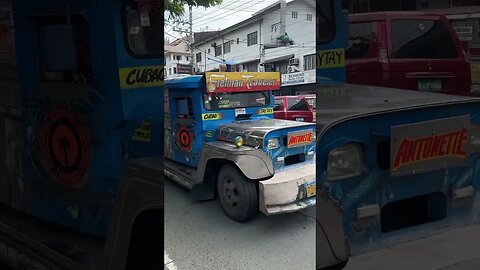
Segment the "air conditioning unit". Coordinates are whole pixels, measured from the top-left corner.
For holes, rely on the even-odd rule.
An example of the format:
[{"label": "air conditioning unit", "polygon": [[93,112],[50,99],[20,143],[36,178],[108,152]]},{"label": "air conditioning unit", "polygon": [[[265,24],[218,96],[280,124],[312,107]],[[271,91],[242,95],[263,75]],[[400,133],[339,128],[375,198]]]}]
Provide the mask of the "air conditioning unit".
[{"label": "air conditioning unit", "polygon": [[289,65],[299,65],[299,58],[291,58],[293,59],[289,59]]}]

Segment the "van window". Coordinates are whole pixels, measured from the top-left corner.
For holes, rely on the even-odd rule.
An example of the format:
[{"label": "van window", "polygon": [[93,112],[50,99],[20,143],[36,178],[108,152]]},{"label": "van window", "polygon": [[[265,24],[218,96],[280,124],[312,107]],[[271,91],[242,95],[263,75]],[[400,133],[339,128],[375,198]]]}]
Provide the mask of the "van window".
[{"label": "van window", "polygon": [[323,43],[331,41],[334,37],[335,33],[335,11],[334,0],[324,0],[316,2],[317,25],[316,42],[319,43]]},{"label": "van window", "polygon": [[310,110],[307,102],[305,99],[297,98],[288,98],[288,110],[293,111],[308,111]]},{"label": "van window", "polygon": [[361,58],[366,56],[370,49],[371,44],[372,32],[372,23],[354,23],[350,24],[350,34],[349,41],[346,52],[346,58]]},{"label": "van window", "polygon": [[394,20],[392,23],[392,35],[393,53],[395,58],[433,59],[453,59],[458,58],[458,52],[451,34],[446,26],[442,21],[422,20]]},{"label": "van window", "polygon": [[274,100],[275,104],[273,110],[276,111],[277,111],[281,110],[282,106],[282,99],[276,99]]}]

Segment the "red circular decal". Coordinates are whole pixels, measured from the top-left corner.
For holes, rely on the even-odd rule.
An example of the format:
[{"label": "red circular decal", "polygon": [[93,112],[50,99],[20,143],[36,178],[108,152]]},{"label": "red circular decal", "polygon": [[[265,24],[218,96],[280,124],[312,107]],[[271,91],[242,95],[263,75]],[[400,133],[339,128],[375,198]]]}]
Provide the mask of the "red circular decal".
[{"label": "red circular decal", "polygon": [[46,157],[46,162],[49,169],[56,179],[62,183],[71,186],[78,184],[83,180],[88,168],[90,153],[90,143],[88,133],[84,125],[79,121],[78,117],[74,112],[67,108],[60,108],[47,115],[42,127],[41,138],[43,155]]},{"label": "red circular decal", "polygon": [[178,145],[181,149],[182,150],[186,152],[191,152],[193,144],[193,133],[189,128],[185,126],[182,126],[178,128],[177,135],[177,143]]}]

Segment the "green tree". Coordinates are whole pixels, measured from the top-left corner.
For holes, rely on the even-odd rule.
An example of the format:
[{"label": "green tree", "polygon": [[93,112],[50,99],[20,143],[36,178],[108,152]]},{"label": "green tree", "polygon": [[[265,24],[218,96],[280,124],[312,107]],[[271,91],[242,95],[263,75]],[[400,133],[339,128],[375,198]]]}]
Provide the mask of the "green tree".
[{"label": "green tree", "polygon": [[185,11],[185,5],[187,5],[197,7],[204,7],[206,8],[220,4],[224,1],[222,0],[165,0],[165,10],[169,12],[171,16],[176,17],[183,15]]}]

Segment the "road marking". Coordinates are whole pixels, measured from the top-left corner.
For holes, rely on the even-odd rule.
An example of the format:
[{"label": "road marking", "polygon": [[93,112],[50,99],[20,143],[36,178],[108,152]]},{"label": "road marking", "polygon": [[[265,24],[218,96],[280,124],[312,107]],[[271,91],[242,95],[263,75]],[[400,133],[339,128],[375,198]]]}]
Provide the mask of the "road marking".
[{"label": "road marking", "polygon": [[172,270],[177,270],[177,268],[174,263],[173,260],[170,259],[168,254],[167,254],[165,250],[164,255],[164,263],[167,268],[167,269]]}]

